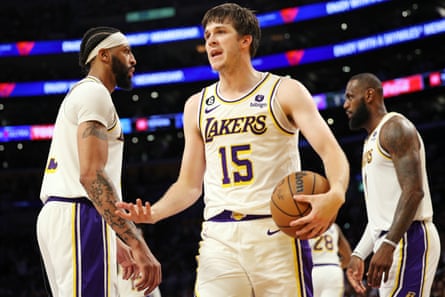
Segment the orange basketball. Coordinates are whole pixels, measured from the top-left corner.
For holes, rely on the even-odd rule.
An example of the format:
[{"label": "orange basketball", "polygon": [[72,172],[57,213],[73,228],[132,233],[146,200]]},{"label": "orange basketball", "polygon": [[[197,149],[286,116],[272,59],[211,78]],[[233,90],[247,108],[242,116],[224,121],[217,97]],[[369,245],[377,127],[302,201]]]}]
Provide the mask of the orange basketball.
[{"label": "orange basketball", "polygon": [[309,171],[301,171],[297,172],[294,172],[283,178],[276,186],[272,194],[270,204],[271,214],[273,219],[282,232],[292,237],[295,237],[295,233],[299,228],[289,226],[289,222],[306,215],[310,212],[311,208],[310,204],[302,202],[297,202],[292,196],[296,194],[315,194],[326,193],[330,188],[328,180],[323,176],[315,172]]}]

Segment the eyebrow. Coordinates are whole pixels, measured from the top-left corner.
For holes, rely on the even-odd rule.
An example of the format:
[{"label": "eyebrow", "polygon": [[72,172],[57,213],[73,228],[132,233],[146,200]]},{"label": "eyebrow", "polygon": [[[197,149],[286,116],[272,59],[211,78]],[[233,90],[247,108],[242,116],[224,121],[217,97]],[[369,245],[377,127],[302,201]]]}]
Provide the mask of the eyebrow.
[{"label": "eyebrow", "polygon": [[[226,24],[220,23],[215,23],[216,25],[211,28],[214,29],[226,28],[230,25]],[[210,30],[206,28],[205,31],[206,32]]]}]

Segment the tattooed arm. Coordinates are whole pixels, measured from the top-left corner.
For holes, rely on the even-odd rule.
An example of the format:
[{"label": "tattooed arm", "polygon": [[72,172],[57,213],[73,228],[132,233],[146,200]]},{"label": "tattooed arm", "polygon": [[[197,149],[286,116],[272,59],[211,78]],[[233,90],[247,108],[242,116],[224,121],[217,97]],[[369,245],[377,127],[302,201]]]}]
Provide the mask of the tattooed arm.
[{"label": "tattooed arm", "polygon": [[93,121],[88,121],[80,124],[78,128],[77,140],[80,168],[80,181],[97,210],[105,220],[125,243],[131,247],[136,265],[136,271],[139,272],[141,278],[136,285],[139,289],[145,289],[148,287],[152,290],[160,283],[161,275],[160,264],[152,254],[133,222],[119,217],[115,214],[116,208],[115,204],[118,200],[118,197],[115,186],[107,175],[104,169],[108,158],[108,141],[106,128],[100,123]]},{"label": "tattooed arm", "polygon": [[[388,197],[388,199],[398,199],[397,207],[395,211],[393,220],[386,237],[389,241],[397,244],[403,236],[410,226],[420,203],[424,196],[422,178],[421,160],[420,151],[421,146],[415,126],[405,118],[396,116],[388,120],[381,129],[379,140],[383,148],[390,154],[402,192],[400,197]],[[393,258],[394,246],[384,242],[371,259],[368,275],[368,284],[373,287],[379,287],[383,274],[385,283],[387,281]]]}]

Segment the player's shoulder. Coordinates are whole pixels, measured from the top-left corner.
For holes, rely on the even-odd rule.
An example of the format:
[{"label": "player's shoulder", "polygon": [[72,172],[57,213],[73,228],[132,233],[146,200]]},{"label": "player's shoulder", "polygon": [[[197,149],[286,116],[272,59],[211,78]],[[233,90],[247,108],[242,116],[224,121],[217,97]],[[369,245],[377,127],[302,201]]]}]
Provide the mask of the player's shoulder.
[{"label": "player's shoulder", "polygon": [[281,82],[281,84],[285,84],[290,85],[297,87],[304,87],[303,83],[297,79],[292,77],[289,75],[280,75],[272,73],[270,73],[271,77],[274,77],[280,80]]},{"label": "player's shoulder", "polygon": [[294,78],[286,76],[281,76],[280,79],[280,84],[278,88],[278,92],[282,94],[294,95],[305,94],[305,95],[310,93],[309,92],[305,85],[300,81]]},{"label": "player's shoulder", "polygon": [[201,96],[201,92],[197,92],[188,97],[185,104],[188,105],[195,104],[199,103]]},{"label": "player's shoulder", "polygon": [[282,77],[280,84],[277,91],[277,99],[286,113],[288,111],[298,106],[304,106],[313,105],[314,103],[312,96],[308,89],[298,80],[290,77]]},{"label": "player's shoulder", "polygon": [[77,95],[83,98],[87,97],[88,98],[95,98],[99,97],[99,98],[111,96],[107,89],[106,88],[102,83],[86,78],[84,78],[71,87],[70,93],[74,95]]},{"label": "player's shoulder", "polygon": [[402,147],[408,148],[414,145],[418,144],[419,135],[416,126],[408,118],[401,114],[397,113],[390,113],[386,115],[386,120],[382,125],[380,129],[379,141],[382,147],[383,148],[388,151],[392,151],[395,149]]},{"label": "player's shoulder", "polygon": [[198,92],[193,94],[189,97],[187,99],[185,102],[184,109],[184,113],[190,112],[194,112],[198,110],[200,103],[201,96],[201,92]]},{"label": "player's shoulder", "polygon": [[415,127],[414,123],[405,116],[402,114],[394,112],[390,112],[384,117],[386,118],[381,128],[381,133],[388,133],[393,134],[390,132],[397,132],[396,134],[400,133],[407,134],[411,134],[417,131],[416,127]]}]

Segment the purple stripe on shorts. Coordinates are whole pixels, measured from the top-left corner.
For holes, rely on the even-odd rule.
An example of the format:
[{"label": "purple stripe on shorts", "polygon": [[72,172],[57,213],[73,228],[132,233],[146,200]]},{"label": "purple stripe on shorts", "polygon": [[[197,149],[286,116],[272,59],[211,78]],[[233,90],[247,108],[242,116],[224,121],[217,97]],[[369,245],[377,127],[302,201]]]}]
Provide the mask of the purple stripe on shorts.
[{"label": "purple stripe on shorts", "polygon": [[403,272],[399,275],[402,277],[398,281],[399,287],[393,296],[421,296],[423,281],[425,270],[425,263],[427,246],[426,243],[426,233],[423,222],[415,221],[410,227],[403,239],[403,256],[406,262],[402,266],[401,268]]},{"label": "purple stripe on shorts", "polygon": [[[74,238],[74,244],[73,242],[74,248],[75,258],[74,262],[75,268],[74,266],[75,272],[75,279],[72,281],[74,282],[73,286],[75,286],[75,297],[79,297],[79,283],[78,283],[80,279],[79,262],[79,255],[78,251],[79,251],[78,241],[79,237],[79,233],[77,232],[78,212],[78,205],[77,203],[74,209],[74,222],[71,222],[75,225],[71,228],[73,228]],[[59,200],[55,200],[53,201],[57,201]]]},{"label": "purple stripe on shorts", "polygon": [[[313,262],[312,261],[312,254],[310,245],[308,240],[299,240],[302,254],[302,259],[303,277],[304,285],[303,289],[305,290],[305,295],[302,291],[301,296],[311,297],[313,296],[312,275]],[[298,247],[298,240],[296,243]]]},{"label": "purple stripe on shorts", "polygon": [[106,241],[104,244],[104,235],[103,231],[104,225],[103,219],[92,204],[80,203],[78,206],[80,207],[79,214],[80,227],[79,232],[80,236],[81,260],[81,265],[80,272],[82,276],[81,293],[82,297],[104,297],[108,295],[106,282],[108,279],[108,270],[106,258],[104,256],[104,250],[106,246]]}]

